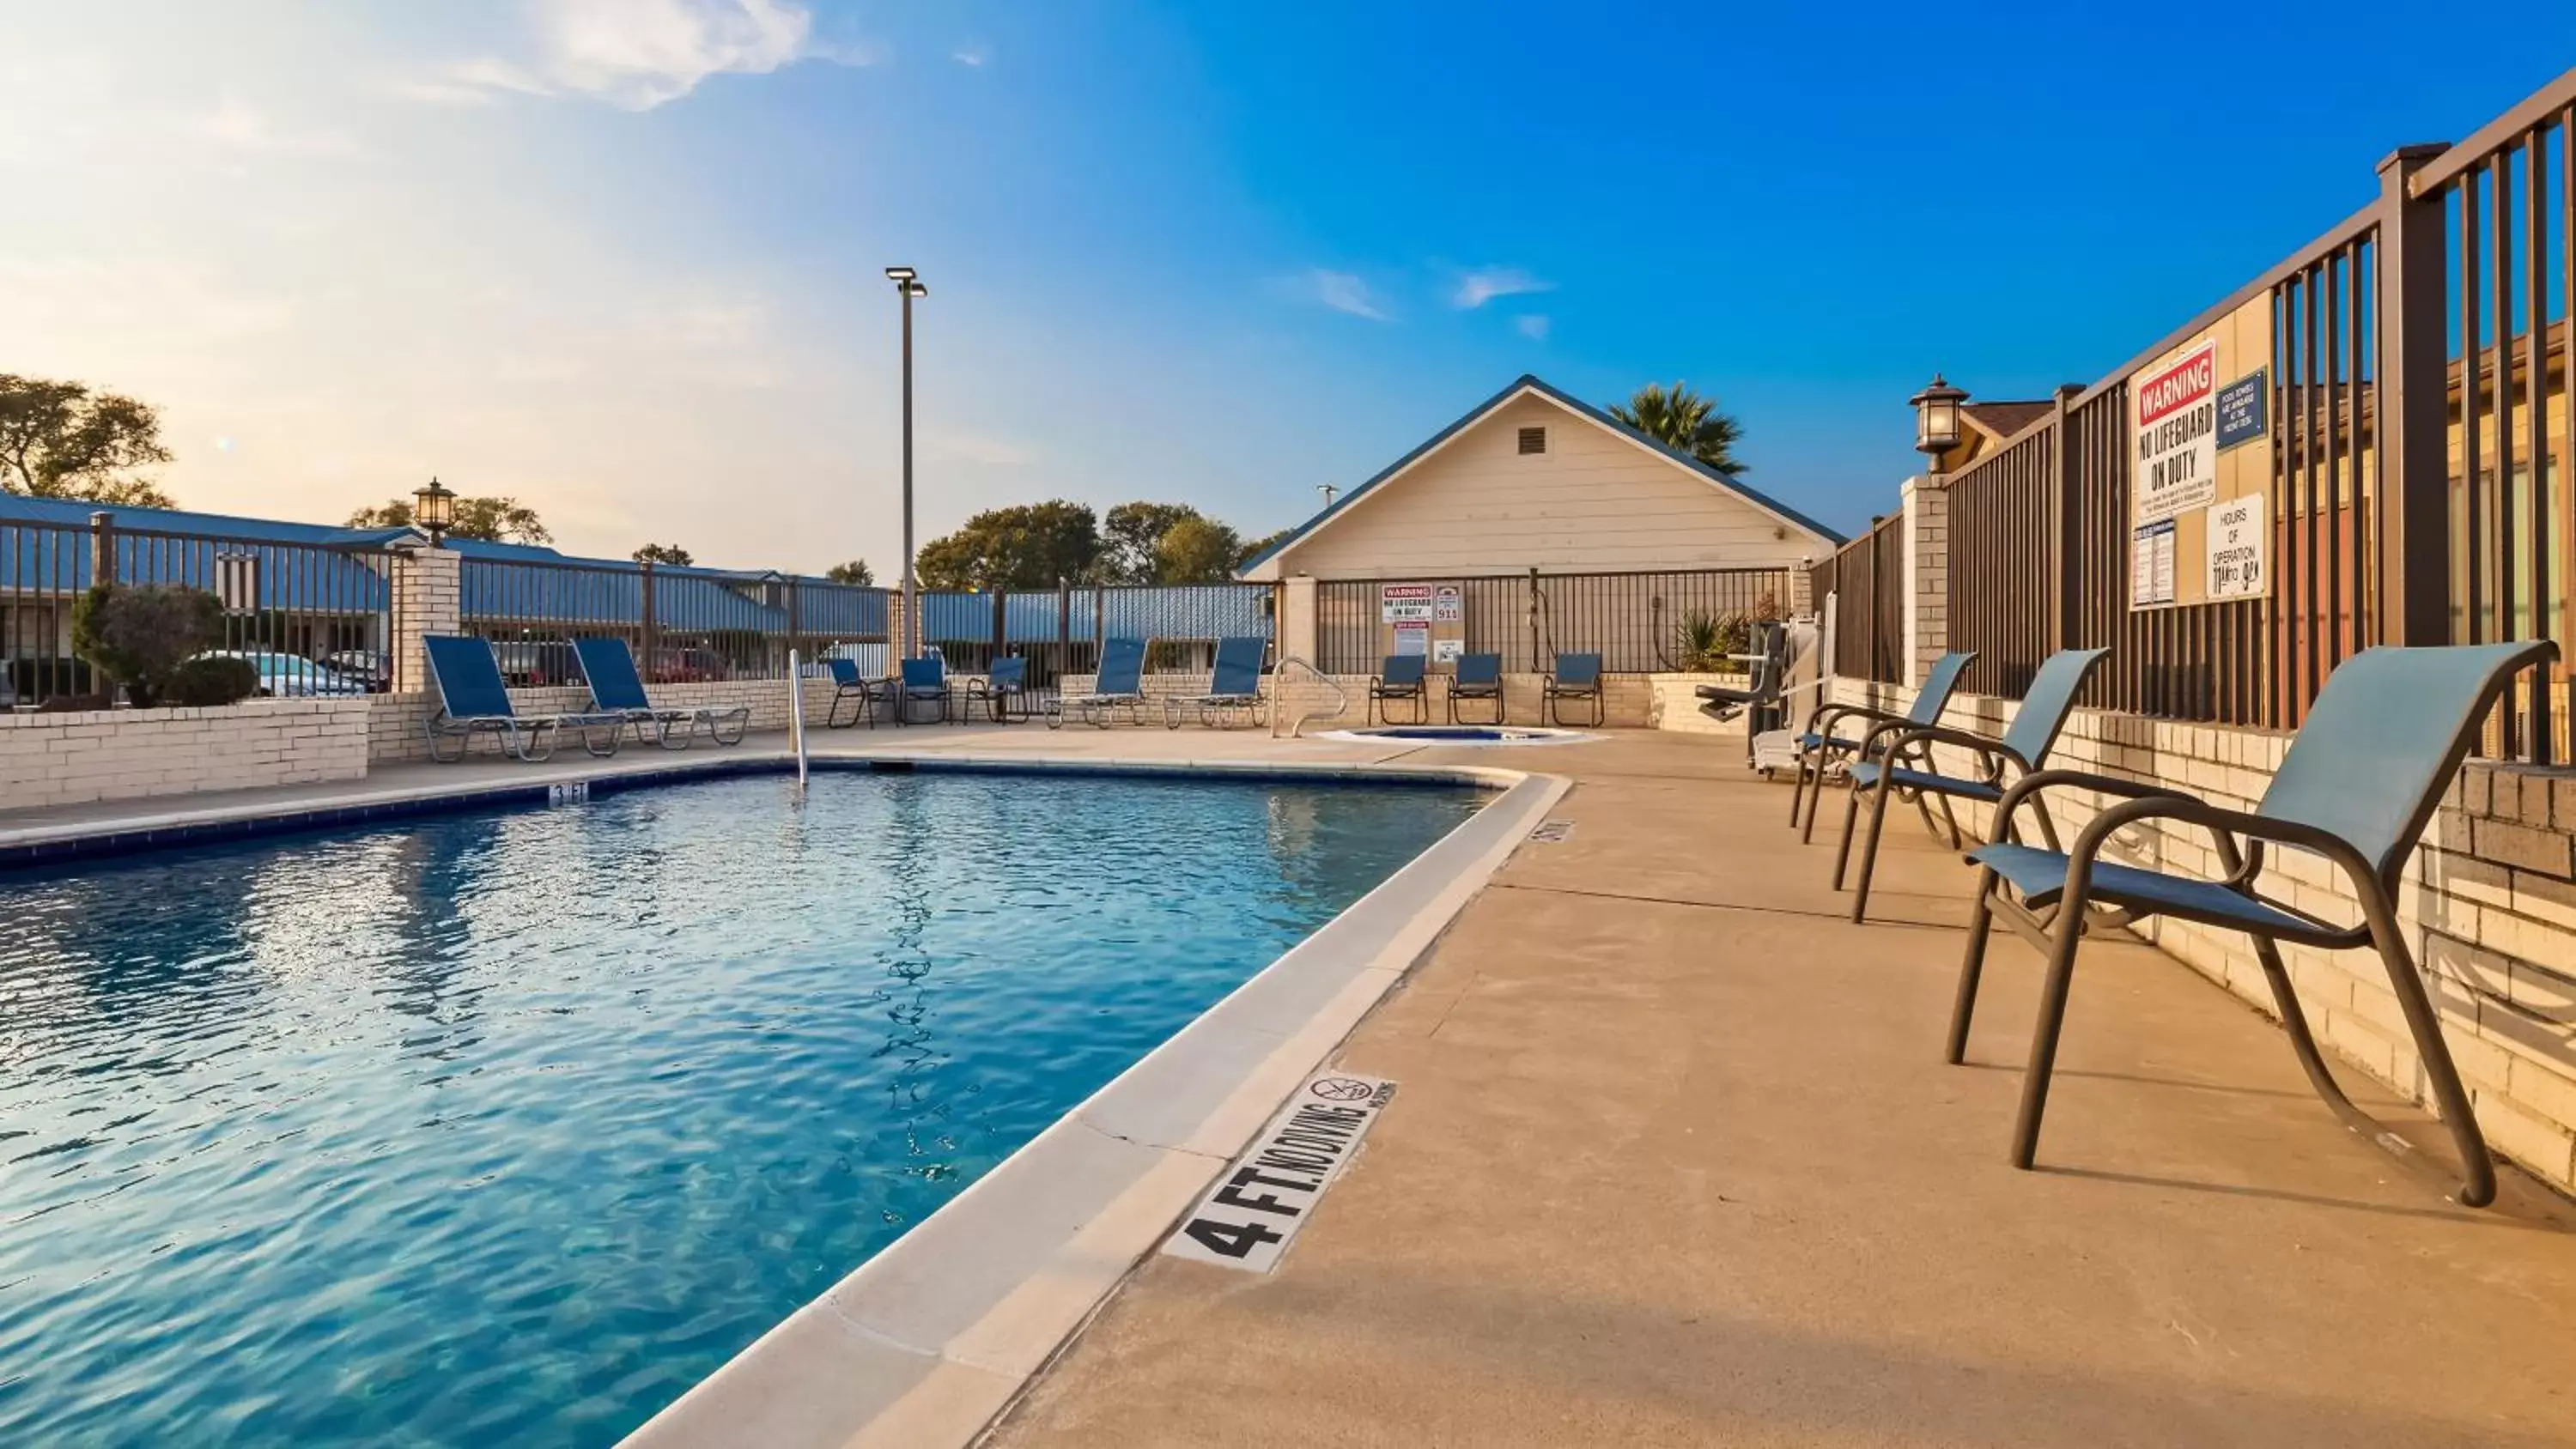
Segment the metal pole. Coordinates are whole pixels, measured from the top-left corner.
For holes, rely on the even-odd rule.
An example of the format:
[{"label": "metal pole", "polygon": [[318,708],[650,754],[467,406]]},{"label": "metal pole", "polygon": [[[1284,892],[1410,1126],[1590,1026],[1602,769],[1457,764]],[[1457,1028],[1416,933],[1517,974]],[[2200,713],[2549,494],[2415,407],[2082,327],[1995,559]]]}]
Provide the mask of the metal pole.
[{"label": "metal pole", "polygon": [[908,281],[900,286],[902,301],[901,345],[903,542],[902,596],[905,659],[919,657],[914,548],[914,492],[912,286]]}]

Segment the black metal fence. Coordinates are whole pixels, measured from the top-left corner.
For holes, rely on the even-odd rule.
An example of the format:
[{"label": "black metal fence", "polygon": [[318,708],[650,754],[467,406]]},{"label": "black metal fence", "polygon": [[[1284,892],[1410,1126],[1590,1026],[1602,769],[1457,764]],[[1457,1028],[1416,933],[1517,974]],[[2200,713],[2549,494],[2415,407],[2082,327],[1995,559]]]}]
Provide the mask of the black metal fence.
[{"label": "black metal fence", "polygon": [[102,514],[85,527],[0,517],[0,704],[43,707],[103,703],[108,687],[73,650],[73,617],[80,598],[96,583],[184,586],[214,594],[223,608],[218,650],[244,658],[260,675],[262,692],[282,696],[358,694],[402,687],[394,657],[405,555],[395,550],[113,526]]},{"label": "black metal fence", "polygon": [[1902,512],[1875,520],[1869,533],[1846,544],[1836,555],[1813,566],[1810,585],[1819,608],[1828,597],[1834,599],[1834,672],[1840,676],[1897,683],[1904,671],[1903,607],[1905,547],[1904,518]]},{"label": "black metal fence", "polygon": [[1197,585],[1083,587],[979,593],[925,592],[919,600],[925,644],[937,646],[954,669],[980,673],[997,657],[1016,655],[1029,660],[1026,678],[1034,691],[1054,690],[1063,676],[1095,672],[1103,638],[1138,638],[1152,641],[1149,670],[1194,673],[1212,668],[1216,643],[1226,637],[1276,638],[1276,587],[1270,584],[1221,583]]},{"label": "black metal fence", "polygon": [[890,591],[798,576],[607,562],[468,556],[460,560],[460,621],[465,631],[490,641],[509,683],[534,686],[572,684],[581,680],[571,641],[585,637],[624,637],[648,683],[784,678],[791,648],[807,661],[886,642]]},{"label": "black metal fence", "polygon": [[1317,583],[1317,665],[1327,673],[1366,674],[1377,671],[1388,648],[1387,586],[1456,585],[1458,618],[1433,620],[1433,630],[1456,629],[1465,652],[1502,654],[1506,672],[1529,673],[1548,671],[1559,652],[1600,652],[1605,672],[1650,673],[1674,670],[1686,652],[1684,626],[1696,617],[1719,622],[1789,612],[1792,580],[1786,568],[1629,573],[1526,573],[1488,577],[1332,580]]}]

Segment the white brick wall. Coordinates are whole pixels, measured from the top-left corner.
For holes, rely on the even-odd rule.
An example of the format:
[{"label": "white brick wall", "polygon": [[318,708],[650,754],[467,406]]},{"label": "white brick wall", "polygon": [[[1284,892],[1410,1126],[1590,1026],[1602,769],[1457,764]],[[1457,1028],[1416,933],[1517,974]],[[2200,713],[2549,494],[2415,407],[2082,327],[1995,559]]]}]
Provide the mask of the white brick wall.
[{"label": "white brick wall", "polygon": [[[2407,865],[2399,913],[2482,1128],[2492,1146],[2563,1189],[2576,1190],[2576,775],[2471,761]],[[2171,785],[2229,808],[2252,809],[2290,743],[2285,734],[2078,710],[2048,764]],[[2343,1057],[2432,1110],[2419,1065],[2379,957],[2368,950],[2329,952],[2284,944],[2284,958],[2317,1035]],[[2140,934],[2270,1015],[2270,992],[2244,936],[2195,923],[2147,922]],[[2278,852],[2267,869],[2267,889],[2288,883],[2290,903],[2332,921],[2358,922],[2358,906],[2336,870],[2301,852]],[[2155,824],[2122,841],[2126,859],[2206,879],[2219,875],[2204,831]],[[1997,733],[2012,716],[2013,702],[1957,695],[1943,722]],[[2058,791],[2048,796],[2063,839],[2068,839],[2099,807],[2091,793]],[[1901,706],[1913,691],[1840,680],[1837,698]],[[1960,820],[1982,834],[1991,826],[1985,807],[1967,807]]]},{"label": "white brick wall", "polygon": [[368,768],[369,699],[257,699],[222,708],[119,710],[53,714],[0,713],[0,808],[15,809],[242,788],[362,778]]}]

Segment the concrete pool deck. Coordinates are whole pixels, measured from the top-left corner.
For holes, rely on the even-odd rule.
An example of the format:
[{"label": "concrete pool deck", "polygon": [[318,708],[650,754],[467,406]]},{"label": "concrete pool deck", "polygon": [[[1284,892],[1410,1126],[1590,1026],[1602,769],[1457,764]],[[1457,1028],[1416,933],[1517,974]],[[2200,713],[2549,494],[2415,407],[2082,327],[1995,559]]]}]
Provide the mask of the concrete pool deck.
[{"label": "concrete pool deck", "polygon": [[[1574,781],[1546,813],[1573,826],[1562,840],[1525,842],[1326,1061],[1400,1083],[1398,1095],[1275,1273],[1260,1276],[1160,1256],[1093,1263],[1072,1297],[1115,1292],[1061,1353],[1023,1338],[1007,1349],[1040,1375],[986,1437],[992,1445],[1194,1445],[1281,1436],[1303,1444],[2576,1444],[2576,1209],[2509,1169],[2495,1209],[2458,1209],[2440,1184],[2343,1131],[2308,1089],[2276,1028],[2185,967],[2140,944],[2087,947],[2037,1173],[2002,1164],[2038,969],[2026,946],[1999,933],[1969,1068],[1939,1063],[1965,908],[1966,872],[1913,828],[1891,831],[1876,901],[1887,922],[1853,927],[1827,884],[1831,834],[1803,849],[1785,824],[1786,790],[1751,780],[1727,742],[1636,733],[1528,752],[1266,739],[1256,733],[1019,727],[817,734],[817,754],[1540,769]],[[442,791],[775,754],[778,739],[734,750],[384,769],[363,789]],[[956,1423],[1001,1404],[1001,1385],[950,1373]],[[91,830],[224,802],[90,807]],[[767,1393],[829,1400],[853,1385],[789,1371]],[[2348,1070],[2354,1098],[2391,1121],[2421,1123]],[[305,809],[347,785],[260,794],[268,808]],[[49,826],[22,812],[0,816],[0,843]],[[1192,1195],[1164,1184],[1162,1228]]]}]

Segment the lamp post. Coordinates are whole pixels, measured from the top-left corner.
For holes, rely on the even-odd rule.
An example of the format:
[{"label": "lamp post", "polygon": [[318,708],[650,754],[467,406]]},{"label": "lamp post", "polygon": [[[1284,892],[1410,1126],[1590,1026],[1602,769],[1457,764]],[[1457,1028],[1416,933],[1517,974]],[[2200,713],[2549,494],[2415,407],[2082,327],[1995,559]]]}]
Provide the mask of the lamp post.
[{"label": "lamp post", "polygon": [[928,294],[915,269],[904,265],[886,267],[885,276],[895,284],[901,303],[903,556],[901,585],[906,657],[918,657],[918,618],[915,606],[916,587],[914,550],[912,302]]},{"label": "lamp post", "polygon": [[429,484],[414,491],[413,523],[428,533],[431,548],[442,548],[444,535],[453,523],[456,494],[442,485],[434,476]]},{"label": "lamp post", "polygon": [[1909,401],[1917,413],[1916,449],[1931,458],[1930,472],[1936,475],[1944,472],[1943,456],[1956,447],[1960,439],[1960,406],[1969,396],[1968,392],[1949,385],[1937,371],[1932,381]]}]

